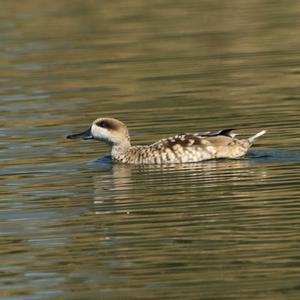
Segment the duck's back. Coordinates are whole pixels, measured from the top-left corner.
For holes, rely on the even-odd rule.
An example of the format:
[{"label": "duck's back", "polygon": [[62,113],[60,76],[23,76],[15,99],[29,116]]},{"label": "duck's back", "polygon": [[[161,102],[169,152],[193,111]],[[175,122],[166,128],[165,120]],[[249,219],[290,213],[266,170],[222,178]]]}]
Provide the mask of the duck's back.
[{"label": "duck's back", "polygon": [[218,158],[235,158],[244,155],[248,148],[248,146],[244,142],[225,135],[206,135],[208,136],[197,134],[184,134],[164,139],[150,146],[157,155],[158,156],[157,161],[161,160],[161,163],[166,162],[174,163],[195,162]]},{"label": "duck's back", "polygon": [[217,158],[235,158],[243,156],[246,152],[250,145],[247,140],[239,140],[229,135],[229,132],[222,131],[215,134],[206,133],[208,134],[201,134],[197,133],[193,134],[183,134],[163,139],[149,146],[140,146],[132,147],[122,160],[124,162],[139,164],[152,164],[175,163],[197,162]]}]

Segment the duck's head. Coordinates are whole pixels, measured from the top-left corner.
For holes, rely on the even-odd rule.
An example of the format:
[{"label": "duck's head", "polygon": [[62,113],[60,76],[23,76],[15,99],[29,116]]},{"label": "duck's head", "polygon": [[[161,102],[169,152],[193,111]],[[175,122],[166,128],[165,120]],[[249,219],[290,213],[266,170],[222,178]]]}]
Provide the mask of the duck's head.
[{"label": "duck's head", "polygon": [[127,127],[124,123],[116,119],[112,118],[98,118],[92,123],[91,127],[82,133],[69,135],[66,137],[69,139],[82,139],[86,140],[93,139],[105,142],[106,143],[111,146],[115,146],[129,144],[130,146],[130,142],[129,133]]}]

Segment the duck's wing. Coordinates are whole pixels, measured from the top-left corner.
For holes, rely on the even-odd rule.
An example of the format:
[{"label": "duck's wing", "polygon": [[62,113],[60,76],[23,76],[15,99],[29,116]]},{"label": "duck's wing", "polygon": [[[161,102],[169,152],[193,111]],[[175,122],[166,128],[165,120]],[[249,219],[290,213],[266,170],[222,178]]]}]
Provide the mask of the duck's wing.
[{"label": "duck's wing", "polygon": [[236,130],[234,129],[230,128],[232,129],[223,129],[216,132],[210,132],[198,133],[197,135],[200,137],[204,137],[221,136],[219,135],[223,136],[227,136],[233,138],[237,135],[237,134],[232,131]]},{"label": "duck's wing", "polygon": [[203,135],[197,133],[193,134],[182,134],[163,139],[147,147],[147,155],[161,160],[174,163],[183,162],[193,162],[216,158],[219,157],[231,157],[229,151],[228,147],[233,140],[232,137],[225,135],[226,131],[221,132]]},{"label": "duck's wing", "polygon": [[197,146],[201,145],[206,138],[220,137],[221,140],[223,136],[224,137],[227,137],[234,138],[237,134],[232,131],[235,129],[224,129],[216,132],[194,133],[185,133],[170,137],[162,139],[155,143],[151,145],[157,148],[171,147],[175,145],[178,145],[184,148],[186,147],[193,146]]},{"label": "duck's wing", "polygon": [[195,134],[185,133],[186,134],[181,134],[162,139],[153,144],[152,143],[149,147],[156,150],[173,149],[173,147],[180,147],[183,149],[192,146],[200,145],[202,140],[203,140],[203,136],[199,135],[196,132]]}]

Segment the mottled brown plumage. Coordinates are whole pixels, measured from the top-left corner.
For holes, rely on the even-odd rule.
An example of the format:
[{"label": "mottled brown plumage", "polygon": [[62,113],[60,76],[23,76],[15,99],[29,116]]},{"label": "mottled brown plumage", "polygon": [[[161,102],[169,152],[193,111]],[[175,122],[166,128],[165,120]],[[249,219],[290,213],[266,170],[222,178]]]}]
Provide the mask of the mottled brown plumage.
[{"label": "mottled brown plumage", "polygon": [[73,139],[79,138],[88,139],[94,139],[103,141],[112,147],[111,153],[113,160],[124,163],[137,164],[151,164],[180,163],[195,162],[212,159],[223,158],[238,158],[244,156],[255,139],[266,132],[262,131],[255,135],[247,139],[236,139],[232,129],[227,129],[214,133],[209,132],[205,133],[183,134],[163,139],[153,144],[144,146],[131,146],[129,134],[126,125],[117,119],[109,118],[101,118],[94,121],[90,129],[80,134],[71,135],[66,138]]}]

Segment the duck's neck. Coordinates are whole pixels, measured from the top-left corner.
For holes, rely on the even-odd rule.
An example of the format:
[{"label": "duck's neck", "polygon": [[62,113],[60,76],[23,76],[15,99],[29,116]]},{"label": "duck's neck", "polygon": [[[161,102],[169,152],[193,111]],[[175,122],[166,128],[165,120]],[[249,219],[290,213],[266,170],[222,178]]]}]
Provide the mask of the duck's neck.
[{"label": "duck's neck", "polygon": [[111,154],[113,158],[117,158],[121,156],[122,156],[128,152],[131,147],[130,141],[128,140],[124,140],[126,141],[122,141],[122,143],[117,144],[113,144],[112,147]]}]

